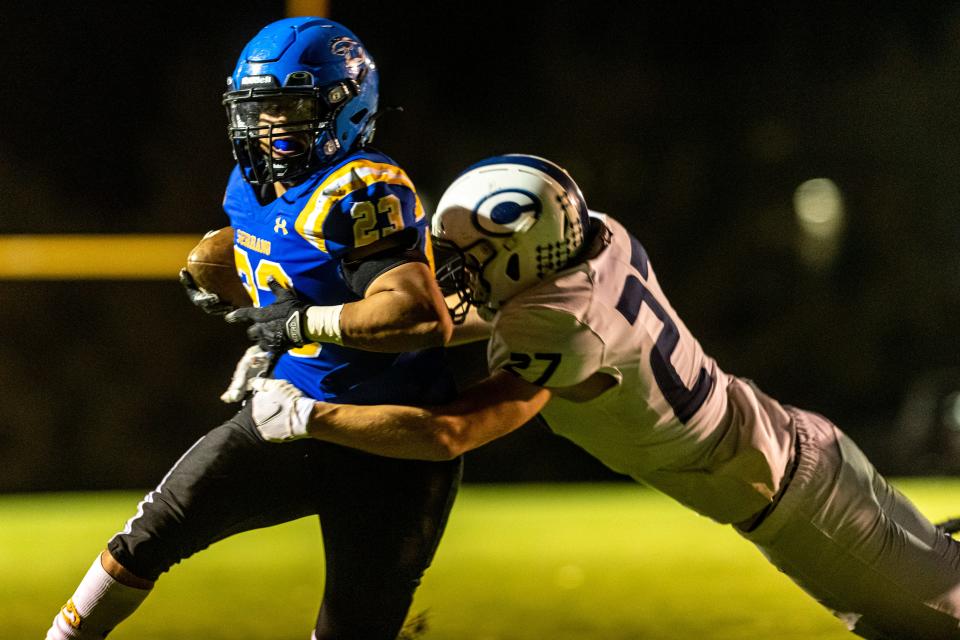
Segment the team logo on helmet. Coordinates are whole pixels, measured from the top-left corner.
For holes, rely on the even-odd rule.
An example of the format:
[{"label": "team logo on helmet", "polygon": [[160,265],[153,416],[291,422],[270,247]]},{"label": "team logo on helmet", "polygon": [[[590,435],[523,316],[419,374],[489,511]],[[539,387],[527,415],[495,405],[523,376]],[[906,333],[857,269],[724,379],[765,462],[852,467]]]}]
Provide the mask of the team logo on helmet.
[{"label": "team logo on helmet", "polygon": [[331,41],[330,45],[330,49],[333,54],[344,57],[347,71],[352,79],[356,79],[360,72],[365,58],[363,48],[357,41],[347,36],[341,36]]},{"label": "team logo on helmet", "polygon": [[518,232],[523,232],[530,228],[540,216],[542,209],[542,204],[539,198],[529,191],[518,189],[502,189],[489,194],[480,200],[474,208],[472,217],[474,225],[481,231],[487,234],[495,236],[508,236]]}]

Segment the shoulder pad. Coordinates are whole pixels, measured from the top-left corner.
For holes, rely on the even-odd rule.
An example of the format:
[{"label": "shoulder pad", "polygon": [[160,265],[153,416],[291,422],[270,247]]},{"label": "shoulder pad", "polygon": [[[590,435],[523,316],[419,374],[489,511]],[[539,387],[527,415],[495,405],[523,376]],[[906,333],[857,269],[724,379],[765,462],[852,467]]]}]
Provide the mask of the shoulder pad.
[{"label": "shoulder pad", "polygon": [[298,216],[295,225],[297,232],[315,247],[332,255],[370,244],[382,238],[406,228],[426,226],[426,216],[412,182],[403,170],[391,162],[378,162],[373,157],[355,156],[320,180]]}]

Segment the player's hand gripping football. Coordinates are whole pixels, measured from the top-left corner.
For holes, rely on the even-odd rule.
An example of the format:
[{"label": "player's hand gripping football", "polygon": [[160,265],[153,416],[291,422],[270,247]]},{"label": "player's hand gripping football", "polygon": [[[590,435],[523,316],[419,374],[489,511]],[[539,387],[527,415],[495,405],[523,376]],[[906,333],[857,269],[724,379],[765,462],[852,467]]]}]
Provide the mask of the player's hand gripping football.
[{"label": "player's hand gripping football", "polygon": [[307,428],[314,404],[314,400],[305,396],[295,387],[286,380],[262,378],[257,377],[249,381],[247,388],[255,392],[252,399],[252,416],[257,430],[264,439],[270,442],[282,442],[308,437]]},{"label": "player's hand gripping football", "polygon": [[268,280],[268,284],[275,297],[275,301],[268,306],[259,308],[251,307],[237,309],[227,314],[224,319],[232,323],[246,321],[254,323],[247,329],[247,335],[264,350],[280,354],[291,348],[304,346],[308,341],[305,332],[306,324],[305,313],[310,304],[299,299],[293,287],[285,288],[271,276]]},{"label": "player's hand gripping football", "polygon": [[223,315],[232,311],[234,307],[220,300],[219,296],[215,293],[204,291],[196,284],[193,278],[186,269],[181,269],[179,273],[179,281],[185,290],[190,302],[208,314],[215,315]]}]

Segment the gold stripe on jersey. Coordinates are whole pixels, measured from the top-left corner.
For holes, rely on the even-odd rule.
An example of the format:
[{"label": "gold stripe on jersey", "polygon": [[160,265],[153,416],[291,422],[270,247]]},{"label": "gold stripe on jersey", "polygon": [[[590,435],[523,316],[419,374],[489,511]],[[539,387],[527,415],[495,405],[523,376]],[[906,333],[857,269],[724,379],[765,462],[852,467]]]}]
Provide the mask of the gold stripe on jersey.
[{"label": "gold stripe on jersey", "polygon": [[[425,255],[427,259],[429,267],[432,273],[436,273],[435,261],[431,238],[431,236],[428,232],[425,237],[424,250]],[[419,205],[419,199],[418,202]]]},{"label": "gold stripe on jersey", "polygon": [[378,183],[382,183],[407,187],[413,192],[415,200],[415,220],[419,221],[426,215],[412,182],[401,168],[391,164],[374,162],[366,159],[358,159],[347,164],[331,174],[316,188],[303,209],[298,215],[295,225],[297,232],[309,243],[322,251],[326,252],[326,245],[323,233],[323,224],[332,207],[342,198],[354,191]]}]

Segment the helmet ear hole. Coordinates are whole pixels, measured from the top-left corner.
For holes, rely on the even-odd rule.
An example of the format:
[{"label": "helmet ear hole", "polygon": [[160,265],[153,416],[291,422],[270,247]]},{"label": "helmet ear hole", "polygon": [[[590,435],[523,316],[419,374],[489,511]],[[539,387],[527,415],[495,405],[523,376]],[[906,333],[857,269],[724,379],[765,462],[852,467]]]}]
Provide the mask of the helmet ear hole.
[{"label": "helmet ear hole", "polygon": [[519,262],[519,256],[517,253],[513,253],[508,260],[506,268],[506,275],[515,281],[519,281],[520,277]]},{"label": "helmet ear hole", "polygon": [[350,117],[350,121],[355,125],[359,124],[363,119],[367,115],[368,111],[367,109],[361,109],[355,113]]}]

